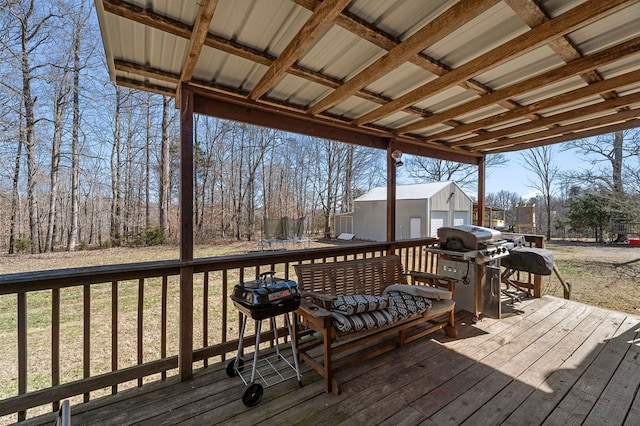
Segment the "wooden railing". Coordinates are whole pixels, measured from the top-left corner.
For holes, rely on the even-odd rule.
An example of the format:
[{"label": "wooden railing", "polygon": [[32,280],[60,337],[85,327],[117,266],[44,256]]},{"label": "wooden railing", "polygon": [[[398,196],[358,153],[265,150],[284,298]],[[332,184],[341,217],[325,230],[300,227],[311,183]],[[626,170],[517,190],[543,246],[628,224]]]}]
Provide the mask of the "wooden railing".
[{"label": "wooden railing", "polygon": [[[325,262],[376,256],[392,253],[400,255],[407,270],[435,272],[437,259],[423,249],[436,243],[436,239],[418,239],[391,243],[370,243],[354,245],[194,259],[190,262],[165,261],[78,268],[0,275],[0,312],[8,315],[0,318],[0,335],[4,349],[0,350],[0,365],[11,366],[0,373],[0,390],[13,387],[12,396],[0,400],[0,416],[20,421],[26,419],[28,409],[36,414],[59,411],[61,400],[70,399],[75,403],[117,393],[124,388],[162,380],[176,375],[180,359],[192,359],[194,368],[206,367],[210,361],[222,361],[237,349],[240,317],[228,297],[234,285],[242,281],[256,278],[261,271],[274,270],[278,276],[289,277],[296,262]],[[180,317],[180,272],[193,269],[194,291],[186,299],[193,302],[187,308],[192,319],[184,324],[194,324],[186,330]],[[268,343],[273,337],[273,330],[266,330],[261,340]],[[181,340],[194,343],[190,348],[180,344]],[[245,341],[249,346],[254,339],[245,335]]]}]

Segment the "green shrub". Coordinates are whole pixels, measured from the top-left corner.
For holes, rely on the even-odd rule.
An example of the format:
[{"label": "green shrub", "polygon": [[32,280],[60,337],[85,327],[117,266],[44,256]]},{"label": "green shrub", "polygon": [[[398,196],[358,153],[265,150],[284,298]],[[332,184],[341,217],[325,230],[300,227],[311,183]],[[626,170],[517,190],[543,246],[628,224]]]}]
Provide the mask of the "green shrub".
[{"label": "green shrub", "polygon": [[20,253],[21,252],[30,252],[32,247],[32,241],[28,238],[24,237],[15,241],[15,246],[16,252]]},{"label": "green shrub", "polygon": [[162,227],[155,227],[153,228],[149,228],[144,231],[144,241],[147,246],[163,245],[164,239],[164,235]]}]

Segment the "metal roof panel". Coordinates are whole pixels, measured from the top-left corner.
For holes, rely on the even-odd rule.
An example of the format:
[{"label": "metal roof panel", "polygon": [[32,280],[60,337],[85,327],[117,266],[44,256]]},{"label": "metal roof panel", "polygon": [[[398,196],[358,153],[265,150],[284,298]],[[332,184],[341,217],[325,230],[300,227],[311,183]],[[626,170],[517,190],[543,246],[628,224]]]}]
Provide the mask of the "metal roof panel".
[{"label": "metal roof panel", "polygon": [[456,68],[501,45],[517,36],[526,32],[529,28],[503,1],[488,10],[461,27],[452,33],[423,51],[426,55],[434,58],[452,68]]}]

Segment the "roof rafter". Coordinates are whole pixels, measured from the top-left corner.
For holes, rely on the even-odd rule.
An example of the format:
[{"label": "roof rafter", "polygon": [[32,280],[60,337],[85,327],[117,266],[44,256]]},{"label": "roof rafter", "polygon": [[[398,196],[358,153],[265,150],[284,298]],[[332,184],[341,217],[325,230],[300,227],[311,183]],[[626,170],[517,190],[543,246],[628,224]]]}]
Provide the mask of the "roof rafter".
[{"label": "roof rafter", "polygon": [[[607,92],[616,88],[637,82],[640,78],[640,70],[638,70],[580,88],[540,101],[521,107],[517,110],[510,111],[460,126],[456,128],[432,135],[425,139],[429,141],[436,141],[494,126],[510,121],[515,120],[525,115],[577,101],[577,100]],[[450,146],[464,145],[465,143],[461,141],[449,142]]]},{"label": "roof rafter", "polygon": [[[549,20],[547,16],[537,3],[532,0],[523,1],[519,0],[504,0],[524,21],[529,27],[533,28]],[[563,60],[568,63],[583,56],[576,46],[565,36],[549,41],[548,46]],[[589,84],[603,80],[596,70],[590,70],[580,75],[583,80]],[[601,95],[606,99],[616,96],[614,92],[609,92]]]},{"label": "roof rafter", "polygon": [[[449,146],[469,146],[469,150],[475,151],[493,147],[493,143],[478,145],[483,142],[504,138],[511,134],[515,134],[545,127],[553,129],[562,129],[561,123],[565,121],[576,120],[583,116],[595,115],[609,111],[613,114],[617,108],[627,107],[634,104],[640,103],[640,92],[635,94],[619,97],[612,98],[595,104],[553,115],[547,116],[505,129],[493,131],[485,132],[477,136],[447,144]],[[640,115],[640,110],[635,109],[635,117]],[[629,117],[633,118],[634,114],[630,114]],[[627,116],[626,113],[620,116]]]},{"label": "roof rafter", "polygon": [[[599,127],[611,122],[612,117],[608,115],[598,117],[565,125],[561,125],[538,132],[533,132],[522,136],[505,138],[495,142],[485,144],[478,147],[470,147],[469,151],[479,151],[501,146],[526,142],[533,140],[538,140],[556,136],[595,127]],[[622,120],[632,119],[640,115],[640,110],[627,110],[615,113],[615,121]]]},{"label": "roof rafter", "polygon": [[506,99],[549,85],[573,76],[578,73],[582,73],[593,70],[597,67],[608,64],[640,51],[640,36],[602,51],[573,61],[561,67],[551,70],[532,78],[494,92],[469,102],[410,124],[397,130],[399,134],[406,133],[421,129],[487,106],[499,100]]},{"label": "roof rafter", "polygon": [[[354,34],[385,50],[389,51],[395,48],[400,42],[395,38],[346,10],[337,16],[335,21],[337,25]],[[450,68],[433,58],[429,57],[420,51],[408,58],[408,61],[430,73],[441,76],[451,71]],[[468,79],[460,83],[460,86],[467,90],[470,90],[479,95],[490,93],[492,90],[484,85],[472,79]],[[320,0],[291,0],[309,10],[313,10],[320,4]],[[516,108],[519,105],[510,101],[504,101],[499,104],[508,109]],[[423,110],[422,115],[427,116],[432,114]],[[365,90],[361,89],[356,95],[360,95]],[[411,106],[404,109],[411,112]]]},{"label": "roof rafter", "polygon": [[[138,6],[117,0],[104,0],[105,10],[116,15],[121,16],[149,27],[186,39],[191,39],[192,27],[183,23],[142,8]],[[276,58],[266,53],[241,44],[233,40],[229,40],[210,33],[205,38],[204,45],[268,67],[272,65]],[[294,63],[287,72],[291,74],[333,89],[338,88],[342,82],[336,79]],[[363,89],[359,91],[355,95],[381,105],[388,103],[390,99]],[[164,71],[150,68],[140,64],[135,64],[128,62],[132,68],[145,69],[145,73],[148,77],[164,79],[157,76],[167,73]],[[414,114],[425,116],[429,113],[414,107],[409,107],[405,110]],[[201,87],[204,82],[198,82]]]},{"label": "roof rafter", "polygon": [[589,0],[588,2],[572,9],[556,17],[486,53],[453,70],[449,73],[414,90],[352,121],[352,124],[361,126],[379,119],[388,114],[418,102],[428,96],[440,92],[457,84],[471,76],[475,76],[490,68],[497,66],[516,56],[529,52],[547,42],[570,32],[577,28],[602,16],[612,13],[625,5],[625,0],[612,0],[605,2],[598,0]]},{"label": "roof rafter", "polygon": [[328,27],[333,24],[334,18],[349,4],[351,0],[325,0],[314,12],[284,50],[272,64],[250,93],[249,98],[255,100],[259,98],[271,88],[289,68],[324,31]]},{"label": "roof rafter", "polygon": [[594,128],[578,129],[570,133],[557,136],[542,140],[538,140],[534,139],[518,143],[511,146],[504,147],[500,146],[500,152],[508,152],[519,151],[524,149],[528,149],[584,138],[601,135],[601,134],[610,133],[633,128],[640,127],[640,119],[633,119],[624,122],[611,124],[612,125],[604,125]]},{"label": "roof rafter", "polygon": [[308,112],[314,115],[332,107],[350,96],[358,90],[373,82],[430,45],[449,34],[498,2],[498,0],[463,0],[452,7],[435,19],[424,26],[401,43],[397,45],[381,57],[310,108]]},{"label": "roof rafter", "polygon": [[204,43],[217,5],[217,0],[199,0],[195,23],[189,39],[189,43],[187,49],[180,80],[182,82],[187,82],[191,80]]}]

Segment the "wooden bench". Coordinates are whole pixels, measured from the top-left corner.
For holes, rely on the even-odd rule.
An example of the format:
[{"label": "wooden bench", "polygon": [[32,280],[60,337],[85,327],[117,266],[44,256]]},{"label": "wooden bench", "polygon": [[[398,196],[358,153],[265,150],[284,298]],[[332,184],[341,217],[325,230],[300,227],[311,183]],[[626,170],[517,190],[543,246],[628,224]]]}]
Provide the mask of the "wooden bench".
[{"label": "wooden bench", "polygon": [[[454,309],[453,294],[455,280],[421,272],[408,274],[413,277],[412,283],[419,282],[423,284],[401,288],[413,291],[430,293],[431,307],[425,312],[402,319],[381,327],[341,334],[337,331],[332,322],[333,316],[330,310],[331,303],[340,296],[369,294],[380,297],[388,286],[395,284],[408,284],[400,258],[394,254],[372,258],[315,264],[301,264],[295,266],[299,287],[304,298],[299,309],[295,313],[297,325],[294,332],[300,359],[306,362],[324,377],[326,391],[339,394],[339,385],[333,374],[340,370],[393,349],[437,330],[444,329],[448,336],[456,337],[457,333],[454,327]],[[301,331],[306,332],[306,337],[301,336]]]}]

